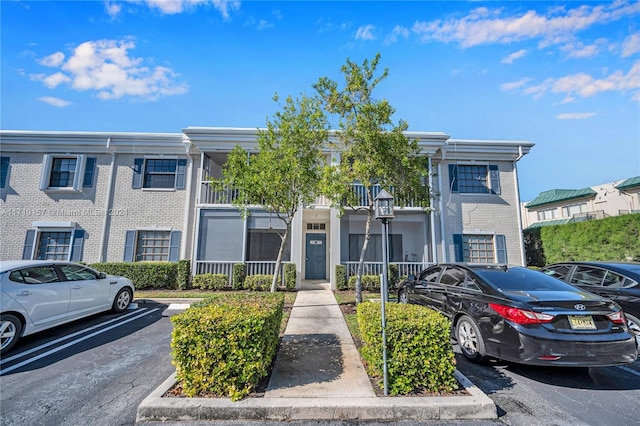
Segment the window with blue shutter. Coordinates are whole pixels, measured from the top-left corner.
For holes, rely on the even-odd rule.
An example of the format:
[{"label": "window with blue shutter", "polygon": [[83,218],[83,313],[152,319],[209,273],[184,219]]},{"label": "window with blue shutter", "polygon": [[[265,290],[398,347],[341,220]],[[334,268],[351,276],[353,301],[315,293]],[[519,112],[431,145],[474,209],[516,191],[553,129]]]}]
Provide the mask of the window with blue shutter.
[{"label": "window with blue shutter", "polygon": [[71,254],[71,261],[78,262],[82,260],[83,253],[83,249],[85,234],[85,230],[75,229],[73,236],[73,244]]},{"label": "window with blue shutter", "polygon": [[36,230],[32,229],[27,230],[25,240],[23,247],[23,253],[22,260],[31,260],[32,258],[34,244],[35,240]]},{"label": "window with blue shutter", "polygon": [[84,177],[83,180],[83,187],[88,188],[93,187],[94,183],[94,179],[96,163],[97,158],[93,157],[86,158]]},{"label": "window with blue shutter", "polygon": [[134,161],[133,175],[132,188],[134,189],[138,189],[142,188],[142,177],[144,162],[144,158],[135,158]]},{"label": "window with blue shutter", "polygon": [[453,234],[454,251],[455,255],[455,261],[458,262],[463,262],[464,260],[464,256],[463,235],[461,234]]},{"label": "window with blue shutter", "polygon": [[458,192],[458,180],[457,176],[458,166],[457,164],[449,164],[449,188],[451,192]]},{"label": "window with blue shutter", "polygon": [[10,157],[9,157],[4,156],[0,157],[0,188],[4,188],[7,183],[8,172],[9,168]]},{"label": "window with blue shutter", "polygon": [[501,188],[500,183],[498,166],[496,165],[489,165],[489,172],[491,191],[492,194],[501,194]]},{"label": "window with blue shutter", "polygon": [[123,262],[134,262],[135,247],[136,235],[136,230],[127,230],[126,233],[124,253]]},{"label": "window with blue shutter", "polygon": [[508,264],[506,245],[506,239],[505,235],[497,234],[499,235],[495,235],[496,253],[497,259],[497,263],[504,264]]},{"label": "window with blue shutter", "polygon": [[179,251],[181,239],[181,231],[172,231],[170,235],[169,260],[168,260],[172,262],[177,262],[179,259]]}]

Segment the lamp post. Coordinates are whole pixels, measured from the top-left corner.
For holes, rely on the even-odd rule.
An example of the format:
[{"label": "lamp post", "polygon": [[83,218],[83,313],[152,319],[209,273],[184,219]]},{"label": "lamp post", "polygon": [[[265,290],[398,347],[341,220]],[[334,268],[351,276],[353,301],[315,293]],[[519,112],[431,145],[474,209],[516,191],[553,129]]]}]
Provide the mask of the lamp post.
[{"label": "lamp post", "polygon": [[384,395],[388,395],[387,362],[386,327],[386,320],[385,305],[388,295],[388,263],[389,259],[388,250],[388,221],[394,218],[393,196],[383,189],[378,194],[374,200],[374,218],[382,222],[383,228],[383,242],[382,246],[383,252],[383,278],[381,288],[382,344],[383,354],[383,367]]}]

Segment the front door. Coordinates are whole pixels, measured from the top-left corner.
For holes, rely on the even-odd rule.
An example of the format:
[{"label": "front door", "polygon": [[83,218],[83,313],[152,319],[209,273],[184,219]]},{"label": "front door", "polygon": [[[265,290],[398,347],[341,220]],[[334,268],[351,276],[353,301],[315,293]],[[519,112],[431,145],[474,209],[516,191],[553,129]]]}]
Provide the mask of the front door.
[{"label": "front door", "polygon": [[305,279],[312,280],[326,279],[326,234],[306,234],[306,247],[305,270]]}]

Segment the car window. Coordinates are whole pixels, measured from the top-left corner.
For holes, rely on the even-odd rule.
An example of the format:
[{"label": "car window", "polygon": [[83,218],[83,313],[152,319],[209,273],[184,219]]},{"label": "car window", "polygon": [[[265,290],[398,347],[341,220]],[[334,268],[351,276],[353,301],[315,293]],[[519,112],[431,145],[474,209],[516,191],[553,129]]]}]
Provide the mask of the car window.
[{"label": "car window", "polygon": [[55,269],[50,265],[45,266],[40,266],[25,268],[19,270],[22,276],[24,283],[29,284],[41,284],[55,282],[59,281],[58,275],[56,274]]},{"label": "car window", "polygon": [[481,277],[488,284],[500,291],[522,291],[526,290],[549,291],[575,291],[575,287],[541,272],[522,267],[510,267],[506,269],[494,269],[482,268],[474,269],[475,274]]},{"label": "car window", "polygon": [[24,279],[20,271],[12,271],[9,276],[9,279],[12,281],[21,283],[25,283]]},{"label": "car window", "polygon": [[571,279],[570,283],[578,285],[602,286],[604,278],[606,271],[602,269],[594,267],[586,266],[577,266],[575,271]]},{"label": "car window", "polygon": [[561,280],[565,280],[566,277],[569,273],[571,269],[571,265],[555,265],[542,269],[542,272],[548,275]]},{"label": "car window", "polygon": [[68,281],[95,280],[97,277],[93,271],[80,265],[59,265],[60,269],[62,270]]},{"label": "car window", "polygon": [[613,288],[622,288],[624,285],[626,277],[610,271],[607,271],[602,285],[606,287]]},{"label": "car window", "polygon": [[418,279],[430,282],[436,282],[439,275],[442,270],[442,267],[436,267],[425,270],[421,273]]},{"label": "car window", "polygon": [[447,267],[443,273],[440,279],[440,283],[448,285],[457,285],[465,281],[466,275],[464,271],[455,268]]}]

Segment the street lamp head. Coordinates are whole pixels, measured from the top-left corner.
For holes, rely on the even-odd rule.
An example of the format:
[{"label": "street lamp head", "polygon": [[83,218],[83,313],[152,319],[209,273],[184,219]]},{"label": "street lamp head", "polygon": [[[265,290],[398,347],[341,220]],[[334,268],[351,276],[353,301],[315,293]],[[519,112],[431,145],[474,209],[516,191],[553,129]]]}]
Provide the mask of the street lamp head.
[{"label": "street lamp head", "polygon": [[390,219],[394,219],[394,211],[393,196],[386,191],[387,190],[382,189],[374,199],[374,218],[377,220]]}]

